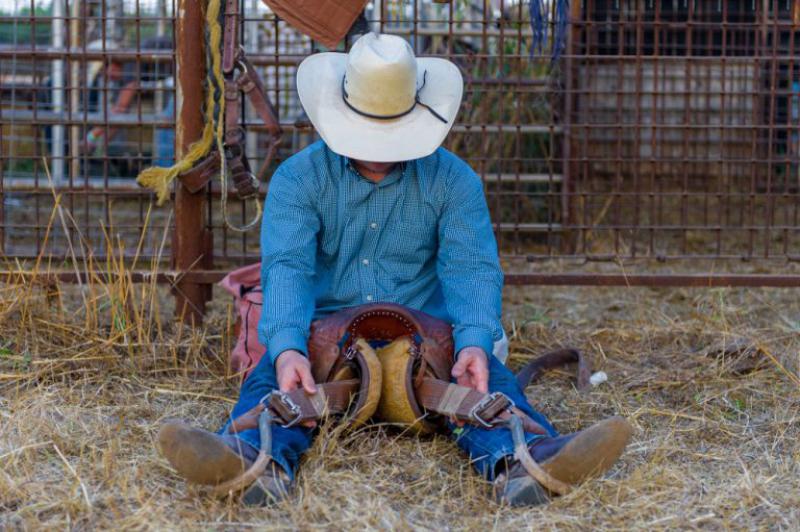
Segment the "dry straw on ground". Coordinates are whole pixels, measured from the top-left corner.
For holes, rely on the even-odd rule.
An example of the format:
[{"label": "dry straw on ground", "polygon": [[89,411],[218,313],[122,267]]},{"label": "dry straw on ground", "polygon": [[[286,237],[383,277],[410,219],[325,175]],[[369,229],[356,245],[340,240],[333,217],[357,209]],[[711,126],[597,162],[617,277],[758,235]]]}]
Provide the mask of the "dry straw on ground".
[{"label": "dry straw on ground", "polygon": [[554,374],[526,391],[534,405],[550,416],[561,432],[573,431],[611,414],[626,415],[636,427],[634,440],[621,462],[610,473],[546,507],[511,510],[486,499],[487,487],[452,443],[443,438],[419,440],[371,428],[344,435],[327,426],[303,464],[297,498],[274,509],[244,509],[229,501],[210,500],[185,485],[152,447],[158,425],[165,417],[181,417],[211,429],[220,426],[236,395],[237,379],[224,370],[230,317],[227,300],[220,292],[204,333],[182,329],[173,322],[163,289],[126,283],[124,275],[112,283],[96,282],[76,288],[11,279],[0,287],[0,528],[154,529],[319,528],[437,529],[738,528],[796,528],[800,525],[798,345],[800,304],[791,290],[699,290],[506,288],[506,323],[512,334],[512,366],[554,346],[571,345],[583,348],[610,379],[583,397],[575,391],[567,374]]}]

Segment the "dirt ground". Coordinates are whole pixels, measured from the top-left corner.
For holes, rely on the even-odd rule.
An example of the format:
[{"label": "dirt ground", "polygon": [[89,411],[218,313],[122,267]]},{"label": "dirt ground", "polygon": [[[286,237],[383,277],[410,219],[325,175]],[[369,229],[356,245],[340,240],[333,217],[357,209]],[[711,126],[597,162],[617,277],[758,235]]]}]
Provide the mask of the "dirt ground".
[{"label": "dirt ground", "polygon": [[209,429],[219,427],[236,396],[237,378],[226,373],[224,359],[230,340],[228,299],[218,292],[206,330],[194,333],[174,325],[163,291],[146,285],[98,285],[79,290],[0,284],[0,529],[304,529],[466,529],[470,530],[541,529],[796,529],[800,526],[800,376],[800,302],[795,291],[775,289],[506,288],[504,320],[512,341],[511,367],[556,346],[579,346],[608,377],[607,382],[579,395],[568,373],[555,373],[527,389],[528,398],[563,432],[575,431],[609,415],[625,415],[635,426],[634,439],[621,461],[610,472],[544,507],[511,510],[489,501],[487,484],[474,473],[466,457],[447,438],[416,439],[372,427],[347,435],[327,425],[302,465],[296,498],[273,509],[244,509],[234,502],[212,500],[180,480],[152,445],[161,420],[179,416]]}]

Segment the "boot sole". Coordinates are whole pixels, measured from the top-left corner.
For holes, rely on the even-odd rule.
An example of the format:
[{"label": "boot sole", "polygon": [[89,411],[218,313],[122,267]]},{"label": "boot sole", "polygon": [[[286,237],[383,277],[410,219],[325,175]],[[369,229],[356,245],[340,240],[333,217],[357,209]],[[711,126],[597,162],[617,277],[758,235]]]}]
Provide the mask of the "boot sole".
[{"label": "boot sole", "polygon": [[162,454],[182,477],[191,482],[208,485],[214,485],[233,479],[248,467],[248,463],[225,443],[220,437],[213,433],[178,422],[167,422],[160,429],[158,435],[158,442]]},{"label": "boot sole", "polygon": [[270,471],[268,465],[268,471],[257,480],[243,493],[242,502],[245,506],[259,507],[272,506],[281,502],[289,498],[292,487],[290,482],[280,477],[280,473],[276,471]]},{"label": "boot sole", "polygon": [[613,417],[597,423],[581,432],[571,440],[554,456],[540,464],[545,471],[557,479],[570,484],[577,484],[590,477],[602,474],[606,471],[618,460],[632,435],[632,426],[622,417]]},{"label": "boot sole", "polygon": [[547,491],[538,482],[526,474],[525,476],[514,478],[508,481],[503,494],[495,496],[497,502],[507,504],[513,507],[535,506],[544,504],[550,502],[550,497]]}]

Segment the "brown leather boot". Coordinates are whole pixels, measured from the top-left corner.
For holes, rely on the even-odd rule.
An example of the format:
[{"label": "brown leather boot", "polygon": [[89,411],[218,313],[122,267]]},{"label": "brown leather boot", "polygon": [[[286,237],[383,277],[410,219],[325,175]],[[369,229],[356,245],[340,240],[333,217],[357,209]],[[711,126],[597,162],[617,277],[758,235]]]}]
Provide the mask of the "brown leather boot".
[{"label": "brown leather boot", "polygon": [[[191,482],[206,485],[217,485],[230,480],[243,473],[253,462],[257,453],[254,448],[234,437],[225,437],[187,424],[180,421],[167,421],[160,429],[158,435],[158,444],[162,454],[182,477]],[[247,505],[256,505],[261,506],[278,502],[288,497],[293,485],[281,467],[271,462],[264,472],[242,495],[242,502]]]},{"label": "brown leather boot", "polygon": [[[577,484],[591,477],[604,473],[617,461],[631,437],[632,427],[623,417],[613,417],[597,423],[582,431],[557,438],[547,438],[535,441],[530,448],[532,457],[551,476],[565,483]],[[528,474],[522,465],[517,461],[510,463],[506,471],[500,474],[494,482],[494,496],[497,501],[515,506],[526,506],[542,504],[550,500],[550,493]]]}]

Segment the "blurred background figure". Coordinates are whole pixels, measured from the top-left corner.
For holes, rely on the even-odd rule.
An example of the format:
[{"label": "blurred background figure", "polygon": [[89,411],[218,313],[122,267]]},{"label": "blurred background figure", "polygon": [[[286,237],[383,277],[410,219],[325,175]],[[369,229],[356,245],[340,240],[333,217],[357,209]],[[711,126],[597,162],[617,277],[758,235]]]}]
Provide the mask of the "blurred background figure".
[{"label": "blurred background figure", "polygon": [[[152,114],[157,121],[172,121],[174,117],[174,97],[172,91],[174,84],[172,64],[147,59],[145,52],[138,61],[122,61],[111,55],[105,63],[92,64],[87,67],[87,85],[89,89],[86,99],[87,111],[104,119],[107,115],[108,125],[94,127],[88,131],[81,147],[81,153],[89,156],[89,170],[91,175],[103,173],[103,168],[108,165],[110,174],[117,177],[135,177],[142,167],[152,163],[167,166],[171,165],[174,158],[174,127],[155,127],[152,145],[145,145],[137,131],[124,127],[115,127],[114,123],[129,114]],[[140,47],[142,52],[158,50],[171,50],[173,45],[171,38],[158,38],[144,39]],[[110,49],[106,40],[105,51],[118,49],[116,43]],[[102,42],[89,44],[102,47]]]}]

